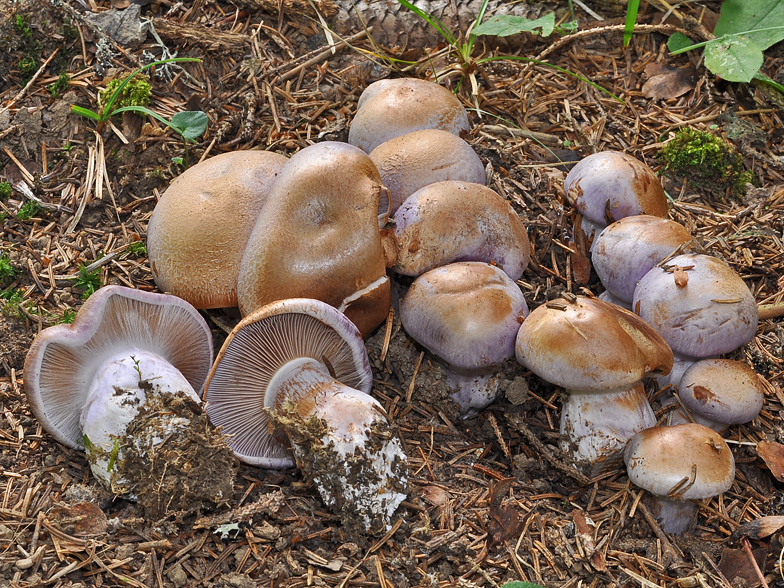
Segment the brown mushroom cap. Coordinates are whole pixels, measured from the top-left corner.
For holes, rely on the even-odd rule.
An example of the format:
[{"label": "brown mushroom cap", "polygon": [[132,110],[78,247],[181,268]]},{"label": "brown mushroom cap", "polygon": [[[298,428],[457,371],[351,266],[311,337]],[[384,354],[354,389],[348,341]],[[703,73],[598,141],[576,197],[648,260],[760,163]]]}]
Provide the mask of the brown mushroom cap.
[{"label": "brown mushroom cap", "polygon": [[467,113],[455,95],[445,88],[435,83],[414,78],[403,78],[391,80],[382,80],[368,86],[359,100],[357,113],[349,130],[349,143],[369,153],[379,145],[395,137],[423,129],[441,129],[459,136],[469,130],[469,123]]},{"label": "brown mushroom cap", "polygon": [[153,277],[160,290],[183,298],[198,308],[236,307],[237,303],[236,289],[240,263],[246,244],[272,184],[287,157],[267,151],[250,150],[225,153],[196,164],[175,179],[157,203],[148,225],[147,246]]},{"label": "brown mushroom cap", "polygon": [[[342,306],[365,336],[387,318],[391,297],[378,223],[379,196],[383,189],[377,169],[368,156],[357,148],[344,143],[324,142],[307,147],[293,156],[281,170],[248,241],[240,267],[238,289],[238,304],[243,316],[273,301],[290,298],[315,298],[338,308]],[[362,304],[354,295],[364,289],[376,304]]]},{"label": "brown mushroom cap", "polygon": [[526,318],[517,335],[516,355],[519,362],[545,380],[568,389],[590,391],[606,390],[630,386],[650,373],[668,373],[673,365],[672,351],[659,334],[638,316],[619,307],[597,299],[577,296],[569,300],[562,298],[541,305]]},{"label": "brown mushroom cap", "polygon": [[398,255],[393,270],[404,275],[417,276],[436,267],[459,261],[480,261],[497,264],[514,280],[519,279],[528,264],[530,257],[530,245],[525,225],[509,203],[488,187],[478,184],[448,180],[428,185],[410,196],[395,214],[395,233],[398,244]]},{"label": "brown mushroom cap", "polygon": [[484,184],[486,180],[485,166],[469,144],[458,136],[443,130],[433,129],[426,129],[399,136],[389,140],[375,148],[370,154],[379,171],[383,183],[390,191],[390,214],[394,214],[403,202],[416,191],[430,184],[447,180],[451,180]]},{"label": "brown mushroom cap", "polygon": [[[667,496],[670,491],[680,485],[685,491],[679,494],[682,499],[702,499],[714,496],[727,490],[732,484],[735,474],[734,458],[725,440],[714,431],[696,423],[689,423],[668,427],[657,426],[640,432],[630,439],[624,452],[624,458],[630,480],[639,487],[645,489],[658,496]],[[691,485],[682,483],[685,478]]]},{"label": "brown mushroom cap", "polygon": [[24,369],[24,384],[29,404],[43,428],[58,441],[71,448],[77,448],[83,436],[79,421],[94,377],[106,360],[126,351],[143,350],[157,355],[179,370],[196,392],[201,390],[211,366],[213,354],[211,332],[205,321],[191,305],[177,297],[118,286],[106,286],[95,292],[79,310],[72,325],[63,324],[45,329],[34,340],[26,357]]}]

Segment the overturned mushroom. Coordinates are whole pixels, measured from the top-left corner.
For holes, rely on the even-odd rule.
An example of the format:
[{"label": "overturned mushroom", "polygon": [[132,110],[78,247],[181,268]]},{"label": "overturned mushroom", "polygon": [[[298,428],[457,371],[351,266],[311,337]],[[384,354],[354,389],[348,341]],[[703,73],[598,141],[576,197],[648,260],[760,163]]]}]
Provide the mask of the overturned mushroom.
[{"label": "overturned mushroom", "polygon": [[[392,514],[405,497],[407,476],[405,456],[399,439],[392,435],[380,404],[369,395],[372,383],[372,374],[361,336],[354,325],[340,312],[323,302],[307,299],[288,299],[267,305],[246,316],[234,329],[223,345],[205,387],[208,414],[213,423],[223,428],[237,457],[244,462],[270,468],[291,467],[295,462],[314,481],[325,503],[339,512],[347,525],[361,524],[363,529],[375,532],[387,530]],[[285,433],[273,432],[273,425]]]},{"label": "overturned mushroom", "polygon": [[281,170],[247,243],[239,270],[238,301],[241,314],[246,315],[273,301],[297,297],[307,297],[321,300],[343,311],[366,336],[387,317],[391,299],[390,285],[386,273],[386,260],[378,225],[380,197],[385,191],[375,166],[365,153],[345,143],[324,142],[307,147],[293,156]]},{"label": "overturned mushroom", "polygon": [[249,150],[221,154],[194,165],[174,180],[155,207],[147,228],[147,245],[153,277],[160,290],[183,298],[198,308],[236,307],[239,269],[245,246],[269,192],[270,187],[287,158],[281,155],[266,151]]},{"label": "overturned mushroom", "polygon": [[349,132],[348,142],[369,153],[381,144],[395,137],[423,129],[440,129],[459,136],[468,132],[469,124],[467,113],[458,99],[453,93],[436,83],[414,78],[402,78],[380,80],[368,86],[360,96],[357,113],[352,122]]}]

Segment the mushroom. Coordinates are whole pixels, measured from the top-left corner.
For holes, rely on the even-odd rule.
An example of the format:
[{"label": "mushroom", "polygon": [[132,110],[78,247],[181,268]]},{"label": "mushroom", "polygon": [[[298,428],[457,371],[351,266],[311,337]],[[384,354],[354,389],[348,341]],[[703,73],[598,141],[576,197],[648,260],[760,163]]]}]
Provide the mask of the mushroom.
[{"label": "mushroom", "polygon": [[640,280],[634,293],[633,307],[635,312],[658,331],[674,351],[683,355],[701,358],[727,353],[752,340],[757,328],[758,312],[753,295],[738,274],[717,258],[698,254],[685,254],[673,258],[661,267],[654,267]]},{"label": "mushroom", "polygon": [[682,376],[679,387],[679,396],[684,405],[691,413],[695,421],[723,434],[731,424],[740,424],[749,422],[758,416],[763,406],[765,389],[759,377],[753,369],[744,363],[726,359],[705,359],[692,364]]},{"label": "mushroom", "polygon": [[521,322],[528,313],[526,302],[519,288],[501,269],[482,262],[462,262],[443,266],[424,273],[413,282],[401,304],[401,321],[407,333],[445,363],[448,387],[453,391],[452,397],[465,417],[474,414],[495,400],[501,375],[500,364],[505,360],[514,356],[515,337]]},{"label": "mushroom", "polygon": [[635,287],[641,278],[656,265],[675,252],[680,252],[693,239],[686,228],[671,220],[648,215],[636,215],[623,218],[607,226],[595,239],[591,250],[593,266],[602,283],[609,292],[629,305],[633,299]]},{"label": "mushroom", "polygon": [[[205,386],[206,410],[212,422],[222,428],[234,453],[241,461],[267,468],[292,467],[295,459],[300,468],[313,479],[325,503],[340,512],[346,524],[359,521],[364,529],[374,532],[386,530],[393,512],[406,496],[406,458],[399,439],[392,434],[381,405],[371,396],[372,374],[362,338],[355,325],[336,309],[321,301],[306,299],[289,299],[275,302],[258,309],[241,320],[223,344]],[[286,437],[273,430],[273,426],[285,432]]]},{"label": "mushroom", "polygon": [[281,170],[247,243],[239,270],[238,301],[241,314],[246,315],[271,302],[288,298],[305,297],[322,300],[344,312],[366,336],[387,317],[391,299],[389,279],[386,275],[386,259],[378,225],[379,198],[385,192],[376,167],[366,154],[351,145],[335,142],[324,142],[309,146],[293,156]]},{"label": "mushroom", "polygon": [[161,291],[181,297],[200,309],[237,306],[237,285],[240,263],[246,244],[272,184],[287,158],[268,151],[248,150],[221,154],[192,166],[174,180],[156,205],[147,227],[147,246],[153,278]]},{"label": "mushroom", "polygon": [[367,87],[359,98],[357,113],[352,122],[349,132],[348,142],[369,153],[381,144],[395,137],[423,129],[439,129],[461,136],[469,131],[469,123],[467,113],[458,99],[453,93],[436,83],[414,78],[380,80]]},{"label": "mushroom", "polygon": [[696,506],[691,500],[713,497],[729,489],[735,477],[735,465],[733,456],[726,442],[718,433],[700,424],[690,423],[667,427],[653,427],[640,432],[631,438],[623,453],[629,478],[636,485],[654,495],[652,512],[659,521],[663,530],[669,533],[680,534],[689,529],[691,518],[696,512]]},{"label": "mushroom", "polygon": [[391,203],[390,214],[394,215],[402,203],[412,194],[427,185],[446,180],[451,180],[484,184],[486,180],[485,168],[480,159],[468,143],[455,134],[436,129],[426,129],[399,136],[389,140],[375,148],[369,155],[378,168],[382,182],[389,190]]},{"label": "mushroom", "polygon": [[601,224],[607,225],[622,218],[634,215],[643,214],[666,218],[668,210],[666,197],[660,182],[655,174],[648,166],[631,156],[620,152],[604,151],[587,156],[575,165],[567,175],[564,185],[564,189],[567,201],[589,220]]},{"label": "mushroom", "polygon": [[403,275],[416,276],[436,267],[459,261],[482,261],[500,266],[513,281],[519,279],[529,262],[531,249],[525,225],[510,204],[488,187],[468,182],[444,181],[431,184],[412,194],[395,213],[395,235],[398,245],[397,260],[392,270]]},{"label": "mushroom", "polygon": [[[199,403],[198,395],[210,369],[213,355],[211,333],[204,320],[190,304],[176,297],[117,286],[106,286],[95,292],[80,308],[72,325],[62,324],[45,329],[36,337],[26,357],[24,369],[25,390],[33,413],[47,432],[59,442],[71,448],[83,447],[87,452],[93,474],[108,487],[118,491],[123,486],[133,488],[135,480],[124,480],[122,447],[127,444],[126,429],[139,411],[155,397],[183,394],[182,402]],[[148,439],[147,452],[152,451],[168,434],[175,436],[184,424],[175,411],[151,424],[167,435]]]},{"label": "mushroom", "polygon": [[660,374],[669,372],[673,364],[672,352],[659,334],[637,316],[615,305],[597,299],[568,295],[549,302],[534,310],[523,323],[517,336],[516,355],[519,362],[545,380],[566,389],[568,396],[561,413],[561,446],[576,462],[590,464],[594,474],[616,465],[623,447],[632,435],[655,424],[656,420],[640,382],[647,374]]}]

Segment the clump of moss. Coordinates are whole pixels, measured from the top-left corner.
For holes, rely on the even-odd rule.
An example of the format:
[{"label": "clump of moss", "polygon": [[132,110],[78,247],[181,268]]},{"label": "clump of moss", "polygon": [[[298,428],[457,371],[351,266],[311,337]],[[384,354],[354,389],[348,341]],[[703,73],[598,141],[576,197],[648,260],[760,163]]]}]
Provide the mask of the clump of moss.
[{"label": "clump of moss", "polygon": [[[148,76],[140,74],[136,74],[124,87],[113,104],[113,108],[132,106],[147,106],[150,101],[151,87]],[[99,104],[105,104],[130,74],[127,73],[116,77],[107,83],[106,88],[99,93]]]},{"label": "clump of moss", "polygon": [[726,141],[711,133],[684,127],[678,131],[673,139],[661,150],[660,155],[664,161],[666,169],[687,176],[694,184],[708,189],[724,191],[728,189],[731,195],[745,194],[745,185],[754,179],[753,172],[744,169],[742,158]]},{"label": "clump of moss", "polygon": [[58,78],[55,82],[47,86],[47,89],[53,99],[57,99],[62,94],[68,90],[70,86],[70,76],[66,72],[62,72]]},{"label": "clump of moss", "polygon": [[9,199],[12,194],[12,188],[9,182],[0,182],[0,201],[5,201]]}]

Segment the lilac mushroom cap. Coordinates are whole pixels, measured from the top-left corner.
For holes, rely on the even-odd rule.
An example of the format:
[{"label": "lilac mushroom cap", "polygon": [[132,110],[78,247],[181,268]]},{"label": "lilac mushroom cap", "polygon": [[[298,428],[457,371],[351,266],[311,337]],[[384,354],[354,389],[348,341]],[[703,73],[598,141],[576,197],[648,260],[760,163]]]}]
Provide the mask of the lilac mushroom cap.
[{"label": "lilac mushroom cap", "polygon": [[141,351],[153,354],[178,370],[196,391],[201,390],[211,366],[213,356],[211,332],[205,321],[193,307],[182,299],[168,295],[141,291],[120,286],[106,286],[95,292],[80,308],[72,325],[63,324],[45,329],[34,340],[25,360],[24,373],[25,390],[33,412],[45,430],[60,443],[72,448],[79,448],[83,434],[80,419],[87,402],[93,382],[106,363],[121,355],[132,355]]},{"label": "lilac mushroom cap", "polygon": [[623,218],[607,226],[595,239],[591,250],[593,265],[602,283],[609,292],[629,305],[632,301],[637,283],[652,268],[674,252],[691,242],[692,238],[686,228],[671,220],[648,215],[635,215]]},{"label": "lilac mushroom cap", "polygon": [[469,131],[469,123],[467,113],[457,97],[450,91],[436,83],[414,78],[402,78],[381,80],[368,86],[359,99],[357,113],[352,122],[349,132],[348,142],[369,153],[381,144],[395,137],[423,129],[440,129],[460,136]]},{"label": "lilac mushroom cap", "polygon": [[673,258],[661,267],[655,267],[642,278],[634,292],[633,310],[658,331],[674,351],[684,355],[701,358],[727,353],[752,340],[757,328],[758,311],[753,295],[738,274],[717,258],[705,255],[685,254]]},{"label": "lilac mushroom cap", "polygon": [[705,359],[692,364],[682,376],[679,388],[679,395],[684,405],[692,414],[696,421],[707,426],[721,434],[732,424],[740,424],[749,422],[758,416],[764,404],[765,390],[761,380],[754,370],[745,363],[726,359]]},{"label": "lilac mushroom cap", "polygon": [[708,498],[720,494],[731,487],[735,474],[735,465],[733,456],[727,444],[718,433],[700,424],[689,423],[668,427],[655,427],[644,430],[630,439],[624,451],[624,457],[630,481],[639,487],[649,491],[655,498],[653,513],[660,521],[664,531],[679,534],[686,531],[696,507],[691,500]]},{"label": "lilac mushroom cap", "polygon": [[426,129],[399,136],[389,140],[375,148],[369,155],[378,168],[382,182],[389,190],[391,203],[390,214],[394,214],[404,201],[412,194],[427,185],[446,180],[452,180],[480,184],[484,184],[486,180],[485,168],[481,160],[468,143],[453,133],[436,129]]},{"label": "lilac mushroom cap", "polygon": [[478,184],[448,180],[431,184],[412,194],[397,211],[394,218],[398,252],[393,271],[404,275],[417,276],[433,268],[460,261],[481,261],[499,265],[513,281],[519,279],[529,263],[531,249],[525,225],[509,203],[488,187]]},{"label": "lilac mushroom cap", "polygon": [[528,313],[526,302],[518,286],[501,270],[488,264],[479,262],[462,262],[447,265],[428,271],[415,280],[401,303],[401,321],[408,334],[447,364],[448,384],[454,390],[453,397],[465,415],[472,414],[485,407],[495,399],[498,383],[498,364],[513,356],[516,334],[522,320]]},{"label": "lilac mushroom cap", "polygon": [[651,215],[664,218],[668,213],[667,200],[660,182],[655,174],[648,166],[631,156],[620,152],[604,151],[587,156],[575,165],[567,175],[564,185],[564,190],[568,201],[589,220],[606,225],[625,217],[641,214]]}]

